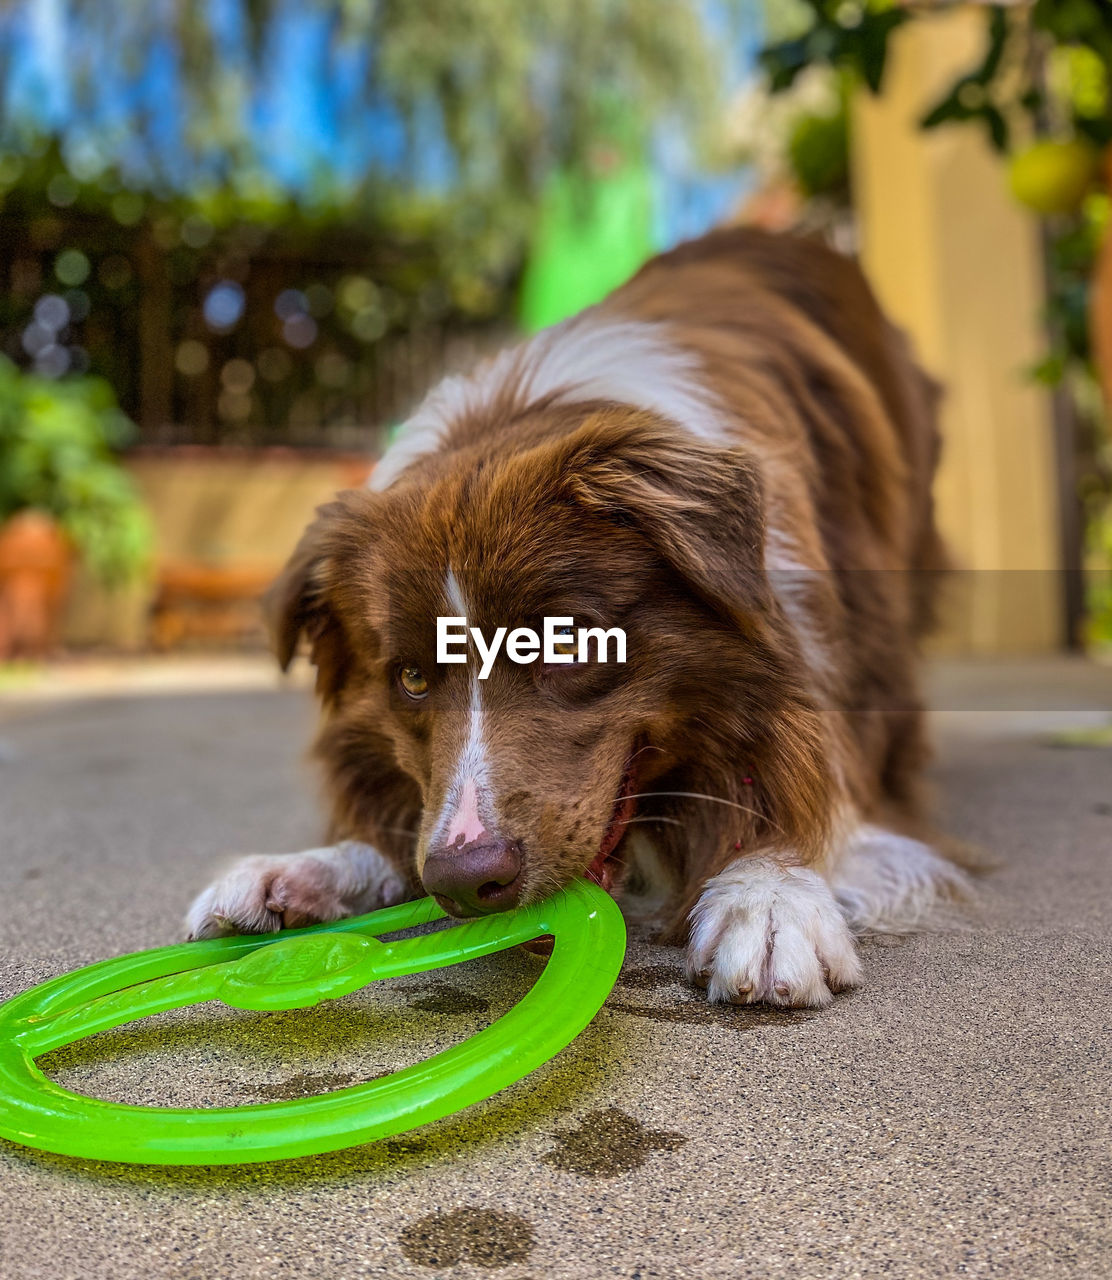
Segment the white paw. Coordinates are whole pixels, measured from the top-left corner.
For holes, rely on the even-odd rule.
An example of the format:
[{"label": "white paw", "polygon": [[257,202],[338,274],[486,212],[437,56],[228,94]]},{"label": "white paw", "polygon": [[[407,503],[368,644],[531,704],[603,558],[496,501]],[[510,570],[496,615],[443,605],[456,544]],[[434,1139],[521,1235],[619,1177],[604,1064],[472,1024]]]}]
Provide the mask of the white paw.
[{"label": "white paw", "polygon": [[907,932],[926,927],[953,924],[960,920],[959,904],[973,899],[973,886],[967,874],[928,845],[917,840],[873,825],[861,825],[852,832],[831,876],[832,890],[854,932]]},{"label": "white paw", "polygon": [[401,901],[405,895],[405,881],[382,855],[370,846],[349,840],[336,846],[283,855],[252,855],[240,859],[195,899],[185,919],[190,940],[244,932],[273,932],[367,912]]},{"label": "white paw", "polygon": [[862,971],[850,930],[825,880],[807,868],[781,866],[767,858],[741,858],[708,882],[693,912],[686,967],[691,981],[706,986],[708,999],[738,1004],[765,1003],[787,1007],[824,1007],[832,1001],[832,992],[859,984]]}]

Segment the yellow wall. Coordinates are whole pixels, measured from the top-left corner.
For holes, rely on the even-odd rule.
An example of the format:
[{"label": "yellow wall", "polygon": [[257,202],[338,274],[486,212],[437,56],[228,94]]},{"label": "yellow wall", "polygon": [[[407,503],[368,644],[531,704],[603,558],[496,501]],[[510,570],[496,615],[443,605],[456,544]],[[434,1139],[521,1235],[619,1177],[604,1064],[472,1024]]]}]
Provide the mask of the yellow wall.
[{"label": "yellow wall", "polygon": [[945,646],[983,653],[1044,651],[1060,646],[1063,632],[1057,499],[1049,396],[1023,373],[1041,354],[1042,275],[1037,222],[1009,198],[1003,164],[990,149],[979,126],[954,125],[923,133],[916,121],[958,74],[976,64],[984,39],[983,14],[964,10],[907,25],[896,36],[881,99],[862,94],[854,111],[854,183],[864,265],[887,311],[911,334],[922,361],[947,387],[942,417],[946,449],[936,489],[940,523],[960,566],[971,571],[956,578]]}]

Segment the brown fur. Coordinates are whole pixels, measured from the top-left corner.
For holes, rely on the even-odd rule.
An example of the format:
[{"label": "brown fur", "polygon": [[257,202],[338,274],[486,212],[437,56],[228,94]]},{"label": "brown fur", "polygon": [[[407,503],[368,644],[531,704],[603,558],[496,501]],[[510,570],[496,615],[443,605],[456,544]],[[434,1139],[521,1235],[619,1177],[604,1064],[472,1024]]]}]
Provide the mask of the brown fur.
[{"label": "brown fur", "polygon": [[[435,668],[434,618],[451,611],[443,586],[450,565],[469,603],[469,622],[487,632],[565,613],[627,630],[628,664],[557,670],[499,662],[484,688],[502,826],[523,848],[528,900],[585,871],[606,832],[627,765],[635,771],[638,825],[652,835],[674,880],[667,931],[678,938],[702,883],[745,849],[773,849],[786,861],[821,865],[845,811],[914,833],[922,827],[919,776],[925,753],[915,672],[915,640],[929,619],[933,580],[945,563],[933,522],[929,484],[938,452],[933,386],[915,366],[852,263],[811,242],[736,230],[718,233],[657,258],[602,306],[601,314],[664,322],[702,364],[706,382],[739,425],[735,448],[720,448],[689,438],[658,414],[609,403],[516,405],[513,385],[486,410],[457,420],[443,449],[417,461],[386,492],[347,492],[320,511],[271,598],[278,655],[288,664],[302,632],[308,635],[326,715],[316,748],[330,789],[332,836],[373,843],[416,881],[466,728],[468,667]],[[826,656],[820,670],[807,665],[800,629],[764,566],[769,529],[809,572],[788,584]],[[415,705],[397,687],[401,664],[418,664],[431,678],[430,697]]]}]

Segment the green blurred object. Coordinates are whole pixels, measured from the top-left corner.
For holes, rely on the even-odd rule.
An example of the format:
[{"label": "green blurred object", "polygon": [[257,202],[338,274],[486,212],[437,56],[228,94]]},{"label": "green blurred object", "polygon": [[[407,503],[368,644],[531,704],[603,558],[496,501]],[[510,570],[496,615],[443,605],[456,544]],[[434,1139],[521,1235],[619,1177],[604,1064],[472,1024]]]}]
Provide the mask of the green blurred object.
[{"label": "green blurred object", "polygon": [[1096,726],[1087,726],[1064,730],[1050,736],[1047,740],[1048,745],[1056,747],[1102,749],[1112,749],[1112,724]]},{"label": "green blurred object", "polygon": [[519,315],[524,328],[531,332],[550,326],[601,300],[613,289],[629,278],[654,251],[651,234],[651,194],[649,169],[642,161],[614,161],[611,170],[595,177],[562,171],[550,180],[541,203],[536,236],[523,274]]},{"label": "green blurred object", "polygon": [[[617,979],[625,953],[625,923],[613,898],[596,885],[580,879],[541,903],[456,923],[448,929],[384,941],[382,937],[444,918],[444,912],[431,897],[342,921],[274,934],[219,938],[146,951],[95,964],[41,984],[0,1005],[0,1135],[28,1147],[72,1156],[144,1164],[240,1164],[333,1151],[403,1132],[483,1100],[519,1080],[567,1046],[592,1021]],[[45,1077],[34,1062],[42,1054],[136,1019],[213,1000],[241,1010],[281,1010],[310,1007],[391,977],[433,971],[546,936],[554,938],[553,952],[536,983],[518,1003],[479,1033],[424,1061],[361,1084],[306,1098],[236,1107],[179,1108],[124,1105],[80,1095]]]},{"label": "green blurred object", "polygon": [[1083,136],[1066,139],[1042,139],[1013,154],[1008,165],[1009,184],[1013,195],[1019,202],[1043,216],[1072,213],[1079,208],[1085,195],[1099,175],[1100,153],[1097,147]]},{"label": "green blurred object", "polygon": [[115,454],[133,435],[134,426],[118,407],[114,394],[106,381],[88,376],[55,380],[21,372],[13,363],[0,355],[0,524],[22,511],[42,511],[54,519],[95,577],[110,585],[132,579],[149,560],[153,542],[150,520],[132,481]]},{"label": "green blurred object", "polygon": [[848,192],[849,164],[849,147],[847,113],[843,110],[829,115],[812,114],[801,117],[793,127],[788,145],[789,159],[792,171],[804,195],[810,198]]}]

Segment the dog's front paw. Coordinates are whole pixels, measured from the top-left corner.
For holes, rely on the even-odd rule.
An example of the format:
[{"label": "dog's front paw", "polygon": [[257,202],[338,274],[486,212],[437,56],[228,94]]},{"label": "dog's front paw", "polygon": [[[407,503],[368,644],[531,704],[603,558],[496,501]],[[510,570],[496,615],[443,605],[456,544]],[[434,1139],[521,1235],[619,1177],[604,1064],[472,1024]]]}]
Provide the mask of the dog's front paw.
[{"label": "dog's front paw", "polygon": [[369,845],[348,841],[336,846],[283,855],[252,855],[240,859],[195,899],[185,919],[190,940],[240,933],[273,932],[341,918],[400,902],[406,894],[403,879],[380,853]]},{"label": "dog's front paw", "polygon": [[823,1007],[831,1003],[833,991],[857,985],[861,979],[861,966],[849,928],[825,880],[806,868],[779,865],[768,858],[741,858],[707,883],[693,913],[687,963],[690,980],[706,988],[709,1000],[739,1004],[766,1003],[784,1007]]}]

